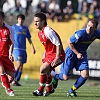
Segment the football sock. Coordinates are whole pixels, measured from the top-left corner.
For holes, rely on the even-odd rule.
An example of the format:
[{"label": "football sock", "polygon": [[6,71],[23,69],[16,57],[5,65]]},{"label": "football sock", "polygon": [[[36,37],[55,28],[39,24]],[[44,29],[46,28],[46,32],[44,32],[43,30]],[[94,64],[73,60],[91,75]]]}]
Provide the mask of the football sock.
[{"label": "football sock", "polygon": [[57,74],[54,76],[54,80],[64,80],[63,75],[63,73],[59,73],[61,74]]},{"label": "football sock", "polygon": [[73,92],[84,84],[87,79],[86,79],[81,76],[76,80],[76,82],[75,83],[69,91],[69,92]]},{"label": "football sock", "polygon": [[16,70],[15,73],[15,78],[17,75],[19,70]]},{"label": "football sock", "polygon": [[1,74],[3,75],[0,75],[1,76],[1,80],[4,87],[8,89],[10,88],[10,84],[8,78],[6,74]]},{"label": "football sock", "polygon": [[49,92],[51,91],[53,87],[52,86],[52,78],[51,73],[47,78],[46,87],[46,91]]},{"label": "football sock", "polygon": [[44,90],[44,88],[46,84],[47,78],[47,74],[43,73],[45,74],[41,74],[40,77],[40,84],[39,82],[40,86],[38,89],[39,91],[43,92]]},{"label": "football sock", "polygon": [[16,76],[15,79],[17,81],[19,81],[21,77],[22,73],[23,72],[18,71]]}]

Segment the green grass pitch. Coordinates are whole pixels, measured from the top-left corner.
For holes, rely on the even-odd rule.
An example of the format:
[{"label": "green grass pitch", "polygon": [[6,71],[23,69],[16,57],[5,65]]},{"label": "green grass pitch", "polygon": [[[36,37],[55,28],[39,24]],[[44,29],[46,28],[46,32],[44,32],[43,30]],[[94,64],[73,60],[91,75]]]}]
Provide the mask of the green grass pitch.
[{"label": "green grass pitch", "polygon": [[[95,81],[91,80],[93,81],[88,80],[81,88],[76,91],[78,96],[76,97],[67,97],[66,94],[69,89],[73,84],[75,81],[76,80],[71,80],[71,79],[67,81],[59,81],[59,83],[58,88],[54,91],[56,92],[52,94],[47,97],[42,97],[44,96],[39,97],[33,96],[32,93],[34,90],[38,88],[39,84],[38,85],[39,81],[40,80],[34,80],[36,79],[31,80],[32,79],[25,81],[26,80],[22,80],[19,82],[23,85],[19,87],[13,86],[11,84],[11,86],[15,93],[15,96],[13,97],[8,96],[5,92],[4,88],[0,85],[0,100],[73,100],[71,99],[76,100],[100,100],[100,86],[99,81]],[[96,84],[95,86],[91,86],[89,85],[94,85],[95,82]]]}]

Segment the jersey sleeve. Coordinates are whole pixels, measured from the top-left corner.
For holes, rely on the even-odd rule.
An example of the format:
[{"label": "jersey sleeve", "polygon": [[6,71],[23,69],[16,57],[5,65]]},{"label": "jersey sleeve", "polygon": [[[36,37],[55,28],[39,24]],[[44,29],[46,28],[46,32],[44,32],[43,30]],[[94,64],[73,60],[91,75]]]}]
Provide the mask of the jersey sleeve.
[{"label": "jersey sleeve", "polygon": [[80,31],[76,31],[72,37],[70,39],[71,43],[77,43],[78,41],[82,36],[82,32]]},{"label": "jersey sleeve", "polygon": [[29,31],[28,27],[26,27],[27,31],[27,38],[30,39],[31,37],[30,31]]},{"label": "jersey sleeve", "polygon": [[60,44],[59,38],[58,38],[56,34],[51,28],[47,27],[44,29],[44,33],[45,35],[51,42],[57,46],[61,45]]},{"label": "jersey sleeve", "polygon": [[13,30],[11,26],[5,23],[5,26],[9,29],[10,33],[10,38],[13,44],[14,44],[14,34]]},{"label": "jersey sleeve", "polygon": [[99,39],[100,41],[100,31],[99,30],[95,30],[95,32],[94,32],[96,35],[97,39]]}]

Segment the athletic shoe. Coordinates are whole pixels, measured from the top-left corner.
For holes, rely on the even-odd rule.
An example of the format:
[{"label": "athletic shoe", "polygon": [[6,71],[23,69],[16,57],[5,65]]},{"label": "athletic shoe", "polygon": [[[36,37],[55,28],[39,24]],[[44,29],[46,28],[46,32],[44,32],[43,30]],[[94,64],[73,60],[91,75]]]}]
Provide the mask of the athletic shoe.
[{"label": "athletic shoe", "polygon": [[69,97],[76,97],[76,95],[77,97],[76,92],[68,92],[67,95]]},{"label": "athletic shoe", "polygon": [[3,82],[1,83],[2,85],[5,89],[6,93],[10,96],[14,96],[14,93],[12,89],[7,89],[3,84]]},{"label": "athletic shoe", "polygon": [[12,84],[14,86],[20,86],[22,85],[17,82],[17,81],[13,81]]},{"label": "athletic shoe", "polygon": [[58,85],[58,80],[56,80],[53,78],[52,82],[54,90],[55,89],[56,89]]},{"label": "athletic shoe", "polygon": [[33,93],[33,95],[38,96],[43,96],[43,92],[39,91],[40,90],[35,90]]},{"label": "athletic shoe", "polygon": [[12,89],[5,89],[6,93],[10,96],[15,96],[15,95]]},{"label": "athletic shoe", "polygon": [[53,89],[49,92],[45,91],[43,94],[43,96],[47,96],[55,92],[55,90]]}]

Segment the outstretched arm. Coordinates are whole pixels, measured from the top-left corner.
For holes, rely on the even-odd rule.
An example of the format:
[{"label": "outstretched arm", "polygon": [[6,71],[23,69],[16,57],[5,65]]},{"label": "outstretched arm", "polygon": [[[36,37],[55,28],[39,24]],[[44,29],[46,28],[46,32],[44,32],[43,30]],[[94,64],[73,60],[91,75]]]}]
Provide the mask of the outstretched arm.
[{"label": "outstretched arm", "polygon": [[68,40],[68,45],[72,51],[76,54],[78,59],[83,59],[83,55],[77,51],[73,44],[73,43],[70,42],[72,41]]},{"label": "outstretched arm", "polygon": [[28,39],[29,42],[32,48],[32,51],[34,55],[36,52],[35,48],[31,39],[32,38]]},{"label": "outstretched arm", "polygon": [[62,45],[58,45],[57,47],[56,45],[56,56],[52,63],[51,64],[52,67],[60,63],[61,63],[60,56],[62,48]]}]

